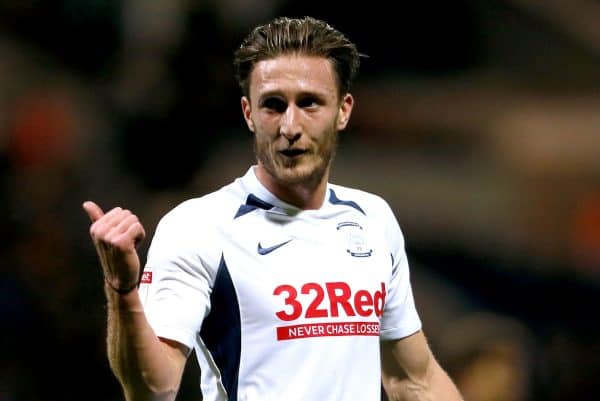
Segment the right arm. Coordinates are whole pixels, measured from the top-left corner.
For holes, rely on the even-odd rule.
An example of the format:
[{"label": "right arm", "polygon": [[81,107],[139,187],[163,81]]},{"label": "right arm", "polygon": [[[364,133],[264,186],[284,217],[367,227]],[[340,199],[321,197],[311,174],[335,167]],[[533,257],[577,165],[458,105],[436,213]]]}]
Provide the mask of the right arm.
[{"label": "right arm", "polygon": [[136,285],[140,272],[140,262],[135,246],[145,235],[144,230],[137,217],[127,210],[115,208],[105,214],[98,205],[92,202],[85,202],[83,206],[92,221],[90,231],[104,274],[108,313],[107,344],[108,359],[112,370],[122,386],[127,400],[132,401],[174,400],[180,384],[188,353],[188,348],[177,342],[158,338],[147,321]]}]

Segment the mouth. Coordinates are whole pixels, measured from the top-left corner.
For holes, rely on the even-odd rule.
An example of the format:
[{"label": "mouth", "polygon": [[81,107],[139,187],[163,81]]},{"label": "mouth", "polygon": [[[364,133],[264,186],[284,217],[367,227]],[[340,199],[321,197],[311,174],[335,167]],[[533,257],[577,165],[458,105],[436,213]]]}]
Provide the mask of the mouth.
[{"label": "mouth", "polygon": [[292,158],[300,156],[308,152],[306,151],[308,150],[293,148],[288,148],[290,149],[286,149],[279,151],[279,153],[287,157]]}]

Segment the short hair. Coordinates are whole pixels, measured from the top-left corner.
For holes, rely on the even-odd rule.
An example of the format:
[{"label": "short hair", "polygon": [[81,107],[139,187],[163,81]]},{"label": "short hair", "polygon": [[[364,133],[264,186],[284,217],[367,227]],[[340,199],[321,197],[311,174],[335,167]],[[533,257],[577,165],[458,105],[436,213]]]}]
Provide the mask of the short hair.
[{"label": "short hair", "polygon": [[234,60],[235,76],[244,96],[249,96],[250,76],[254,67],[258,62],[284,55],[294,54],[323,57],[331,61],[336,74],[338,90],[340,96],[348,92],[358,72],[360,55],[355,44],[350,41],[346,36],[323,21],[310,17],[295,19],[284,17],[278,17],[269,23],[255,27],[234,53]]}]

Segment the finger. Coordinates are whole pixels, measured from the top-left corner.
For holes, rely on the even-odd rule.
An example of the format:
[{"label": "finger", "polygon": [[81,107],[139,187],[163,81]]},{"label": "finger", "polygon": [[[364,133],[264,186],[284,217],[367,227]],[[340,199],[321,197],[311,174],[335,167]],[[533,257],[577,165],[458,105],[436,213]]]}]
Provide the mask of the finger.
[{"label": "finger", "polygon": [[115,207],[104,215],[102,219],[102,225],[109,227],[111,229],[118,226],[124,219],[133,214],[129,210],[119,207]]},{"label": "finger", "polygon": [[109,227],[107,232],[102,237],[104,241],[117,247],[120,249],[124,249],[134,247],[145,235],[144,229],[136,215],[132,214],[128,211],[123,211],[128,213],[127,215],[121,214],[121,220],[115,221],[115,225]]},{"label": "finger", "polygon": [[101,218],[104,214],[102,210],[97,204],[92,201],[87,201],[82,204],[84,210],[85,210],[89,217],[92,222],[92,223],[96,221]]},{"label": "finger", "polygon": [[140,222],[139,221],[136,215],[132,214],[128,214],[123,216],[122,216],[120,221],[116,222],[116,225],[113,230],[116,233],[120,233],[118,234],[124,233],[128,230],[130,226],[138,222]]},{"label": "finger", "polygon": [[130,226],[127,231],[127,235],[131,236],[134,240],[134,244],[136,245],[140,243],[145,237],[145,231],[141,223],[138,221]]},{"label": "finger", "polygon": [[127,227],[126,232],[120,233],[113,231],[107,234],[103,240],[99,241],[99,247],[105,252],[128,252],[134,250],[137,246],[145,237],[145,232],[143,227],[140,222],[135,222]]},{"label": "finger", "polygon": [[124,217],[122,208],[116,207],[104,214],[97,220],[93,222],[90,228],[90,235],[95,239],[102,239],[106,237],[110,232]]}]

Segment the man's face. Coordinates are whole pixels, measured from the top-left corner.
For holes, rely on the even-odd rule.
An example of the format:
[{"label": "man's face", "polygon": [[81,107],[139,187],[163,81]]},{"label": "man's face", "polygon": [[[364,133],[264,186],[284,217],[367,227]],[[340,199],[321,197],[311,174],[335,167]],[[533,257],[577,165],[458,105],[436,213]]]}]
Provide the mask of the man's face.
[{"label": "man's face", "polygon": [[249,128],[255,135],[255,149],[258,161],[259,175],[280,185],[311,184],[319,185],[327,176],[330,162],[334,154],[338,131],[346,127],[353,105],[353,98],[349,93],[339,99],[335,73],[330,61],[324,58],[299,55],[288,55],[258,62],[253,69],[250,79],[249,98],[242,97],[242,110]]}]

